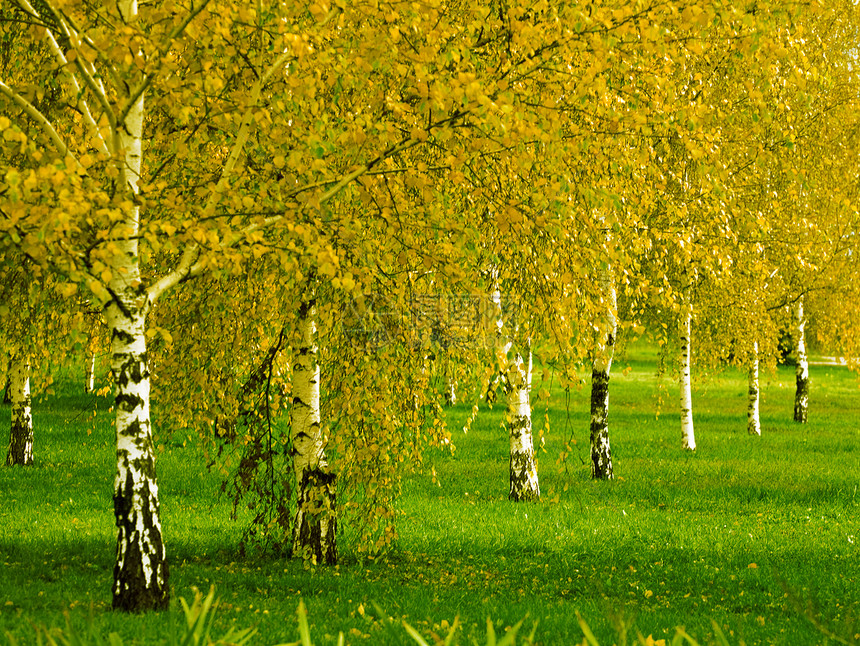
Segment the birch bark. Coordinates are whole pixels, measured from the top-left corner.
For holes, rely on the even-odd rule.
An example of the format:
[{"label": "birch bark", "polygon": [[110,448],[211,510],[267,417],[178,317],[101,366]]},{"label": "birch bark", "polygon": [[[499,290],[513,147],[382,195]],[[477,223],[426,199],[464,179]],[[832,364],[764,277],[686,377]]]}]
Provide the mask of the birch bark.
[{"label": "birch bark", "polygon": [[[116,436],[116,452],[117,466],[114,484],[114,515],[118,530],[113,589],[113,608],[133,612],[167,608],[169,600],[168,569],[163,541],[150,416],[150,375],[145,334],[146,317],[150,308],[150,300],[141,283],[138,248],[139,226],[139,209],[135,199],[141,174],[144,97],[142,91],[138,97],[125,97],[130,103],[122,123],[118,124],[114,136],[120,190],[126,193],[126,206],[112,236],[116,251],[111,259],[108,287],[111,298],[104,312],[111,340],[111,365],[115,384]],[[133,22],[138,14],[135,0],[122,0],[118,5],[126,24]]]},{"label": "birch bark", "polygon": [[533,441],[529,383],[532,364],[532,352],[529,346],[527,364],[519,351],[515,354],[506,371],[507,407],[510,447],[510,484],[509,499],[516,501],[531,501],[540,499],[540,492]]},{"label": "birch bark", "polygon": [[794,333],[796,360],[796,389],[794,409],[794,421],[800,423],[807,423],[808,419],[809,389],[809,371],[805,337],[805,321],[803,300],[799,299],[797,303],[794,314],[795,335]]},{"label": "birch bark", "polygon": [[691,343],[692,321],[692,279],[685,273],[682,289],[682,304],[680,328],[681,363],[680,378],[680,411],[683,449],[692,451],[696,449],[693,420],[692,407],[691,380]]},{"label": "birch bark", "polygon": [[312,297],[301,303],[298,324],[300,340],[293,372],[293,399],[291,418],[292,453],[297,492],[297,509],[293,529],[293,555],[309,559],[315,563],[335,564],[337,560],[336,535],[336,475],[330,471],[324,451],[324,442],[321,430],[320,395],[320,371],[316,339],[315,302]]},{"label": "birch bark", "polygon": [[500,386],[507,389],[506,376],[507,356],[512,345],[510,339],[506,338],[504,331],[505,323],[502,310],[501,293],[499,282],[499,273],[497,268],[493,267],[490,271],[492,283],[492,292],[490,296],[490,312],[493,321],[492,328],[494,368],[493,373],[488,382],[486,390],[486,402],[495,403],[497,399],[497,392]]},{"label": "birch bark", "polygon": [[5,466],[22,465],[33,465],[33,445],[34,435],[31,410],[31,402],[29,372],[29,362],[25,354],[19,353],[14,356],[10,364],[9,386],[11,409],[10,439]]},{"label": "birch bark", "polygon": [[84,390],[85,394],[92,393],[94,390],[95,366],[95,353],[91,351],[87,351],[87,360],[85,368]]},{"label": "birch bark", "polygon": [[457,398],[456,395],[456,381],[451,373],[449,371],[445,376],[444,398],[446,406],[452,406],[456,405]]},{"label": "birch bark", "polygon": [[591,467],[591,479],[610,479],[614,478],[611,456],[608,419],[610,371],[614,353],[615,338],[617,333],[617,296],[611,269],[608,265],[601,269],[600,280],[602,294],[603,318],[599,325],[597,344],[592,361],[591,413],[590,421]]},{"label": "birch bark", "polygon": [[491,315],[493,319],[493,333],[495,378],[490,380],[487,390],[487,401],[491,403],[490,395],[495,393],[498,384],[502,384],[507,397],[507,419],[509,435],[509,472],[510,478],[509,499],[515,501],[527,501],[538,500],[540,496],[539,484],[533,444],[530,398],[532,359],[530,340],[526,342],[528,360],[527,364],[520,352],[516,352],[510,361],[508,357],[513,344],[509,334],[505,333],[506,322],[503,313],[498,268],[491,269],[492,291],[490,299]]},{"label": "birch bark", "polygon": [[753,348],[748,373],[748,421],[747,428],[749,435],[761,436],[760,415],[759,363],[758,350],[758,342],[754,341]]}]

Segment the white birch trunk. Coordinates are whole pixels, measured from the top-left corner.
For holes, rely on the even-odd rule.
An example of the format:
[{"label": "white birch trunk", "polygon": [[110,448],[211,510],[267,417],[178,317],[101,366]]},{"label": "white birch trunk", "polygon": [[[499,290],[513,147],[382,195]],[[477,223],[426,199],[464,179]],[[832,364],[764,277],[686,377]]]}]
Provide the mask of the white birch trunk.
[{"label": "white birch trunk", "polygon": [[336,535],[336,475],[330,471],[324,451],[324,443],[321,430],[320,397],[320,369],[316,342],[315,303],[310,299],[301,304],[298,321],[300,337],[293,373],[293,402],[291,412],[292,455],[297,489],[297,509],[293,530],[293,555],[308,559],[315,563],[335,564],[337,560]]},{"label": "white birch trunk", "polygon": [[10,363],[10,373],[9,377],[11,408],[10,440],[5,465],[33,465],[33,440],[34,436],[31,409],[31,402],[29,372],[30,368],[28,359],[24,353],[15,355]]},{"label": "white birch trunk", "polygon": [[[119,124],[114,135],[119,175],[119,189],[127,194],[129,205],[112,233],[116,250],[109,266],[111,276],[108,286],[112,297],[105,310],[106,323],[111,336],[111,361],[115,390],[117,468],[114,485],[114,513],[118,530],[113,589],[113,608],[133,612],[167,608],[169,600],[168,570],[163,541],[150,416],[150,376],[145,334],[146,318],[150,304],[147,294],[141,285],[138,248],[139,208],[133,200],[133,194],[137,194],[141,168],[144,99],[142,92],[131,105],[123,123]],[[138,14],[135,0],[120,0],[119,8],[126,23],[132,23]]]},{"label": "white birch trunk", "polygon": [[446,406],[452,406],[456,405],[456,381],[450,373],[445,376],[444,398]]},{"label": "white birch trunk", "polygon": [[500,386],[507,389],[506,376],[507,356],[512,345],[510,339],[506,338],[504,331],[504,321],[502,309],[498,269],[494,267],[491,271],[493,290],[490,297],[490,309],[493,320],[493,354],[494,366],[493,375],[488,382],[486,390],[486,401],[493,404],[497,399],[497,391]]},{"label": "white birch trunk", "polygon": [[758,342],[754,341],[748,374],[748,422],[747,427],[749,435],[761,436],[760,413],[759,365],[758,348]]},{"label": "white birch trunk", "polygon": [[113,608],[136,612],[153,609],[166,609],[169,601],[168,573],[162,536],[160,510],[150,418],[150,376],[145,341],[146,300],[128,286],[107,309],[107,321],[111,334],[112,371],[115,383],[116,435],[117,470],[114,485],[114,512],[118,531],[113,590]]},{"label": "white birch trunk", "polygon": [[510,445],[510,484],[509,499],[516,501],[531,501],[539,499],[540,493],[533,441],[529,386],[531,378],[532,355],[530,347],[528,353],[528,363],[524,362],[522,355],[518,351],[506,370],[507,411]]},{"label": "white birch trunk", "polygon": [[95,381],[94,383],[95,375],[95,353],[91,351],[88,351],[87,360],[85,368],[84,391],[87,394],[94,392]]},{"label": "white birch trunk", "polygon": [[796,360],[796,389],[794,411],[794,421],[800,423],[807,423],[808,419],[809,389],[809,369],[805,338],[805,320],[803,300],[799,299],[795,309],[795,335],[794,333]]},{"label": "white birch trunk", "polygon": [[602,268],[600,277],[604,312],[598,331],[598,340],[592,362],[591,414],[590,421],[591,473],[592,479],[610,479],[614,478],[611,456],[608,419],[610,370],[614,354],[615,339],[617,332],[617,295],[610,266]]},{"label": "white birch trunk", "polygon": [[692,321],[692,282],[689,277],[685,276],[685,283],[682,289],[682,303],[680,329],[681,368],[679,381],[680,389],[680,412],[683,449],[693,451],[696,447],[693,422],[691,384],[691,343]]}]

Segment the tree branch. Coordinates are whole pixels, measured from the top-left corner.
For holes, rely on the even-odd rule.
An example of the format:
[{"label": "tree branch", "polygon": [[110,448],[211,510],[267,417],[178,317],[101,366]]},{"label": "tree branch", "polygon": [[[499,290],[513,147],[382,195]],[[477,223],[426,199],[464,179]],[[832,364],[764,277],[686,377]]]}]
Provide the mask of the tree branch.
[{"label": "tree branch", "polygon": [[[180,36],[191,22],[208,4],[211,0],[202,0],[197,6],[192,8],[181,22],[171,31],[166,40],[157,50],[157,54],[160,58],[168,52],[173,40]],[[135,88],[129,93],[129,97],[119,112],[117,123],[123,123],[126,117],[139,98],[149,87],[155,78],[155,75],[144,75],[144,76]]]},{"label": "tree branch", "polygon": [[[258,104],[260,95],[263,87],[274,74],[280,68],[293,56],[285,51],[276,59],[264,75],[257,80],[252,89],[252,99],[247,108],[227,160],[222,169],[221,175],[204,208],[204,213],[213,213],[221,195],[226,188],[227,181],[243,151],[248,138],[254,107]],[[200,255],[200,244],[192,243],[183,253],[178,266],[174,270],[152,285],[147,292],[150,302],[154,303],[166,290],[188,278]]]},{"label": "tree branch", "polygon": [[[83,96],[78,78],[69,69],[69,62],[61,49],[55,36],[46,25],[45,32],[50,50],[68,77],[74,88],[78,97],[77,107],[81,111],[90,128],[99,141],[102,152],[110,154],[110,145],[103,137],[91,112]],[[94,93],[107,116],[109,121],[113,115],[103,87],[99,88],[91,74],[84,69],[78,55],[76,59],[76,65],[83,76],[87,86]],[[42,18],[28,0],[16,0],[23,11],[44,24]],[[45,0],[46,4],[66,32],[66,36],[74,43],[73,35],[65,25],[61,15],[50,3]]]},{"label": "tree branch", "polygon": [[4,95],[21,108],[40,128],[49,138],[59,153],[65,157],[71,157],[75,162],[77,168],[82,169],[83,167],[57,132],[49,121],[39,110],[23,97],[13,90],[0,79],[0,94]]}]

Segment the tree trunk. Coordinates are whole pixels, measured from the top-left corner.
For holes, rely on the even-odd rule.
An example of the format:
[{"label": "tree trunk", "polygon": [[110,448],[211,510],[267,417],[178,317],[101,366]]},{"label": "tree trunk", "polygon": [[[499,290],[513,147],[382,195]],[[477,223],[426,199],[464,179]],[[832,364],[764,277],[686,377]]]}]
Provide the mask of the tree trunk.
[{"label": "tree trunk", "polygon": [[84,391],[87,394],[94,392],[95,362],[95,353],[91,351],[87,351],[87,361],[85,370]]},{"label": "tree trunk", "polygon": [[503,316],[498,268],[494,267],[490,271],[492,290],[490,298],[490,314],[493,318],[492,342],[493,346],[493,371],[486,388],[486,401],[491,404],[497,401],[499,388],[508,389],[506,370],[508,354],[512,345],[510,339],[506,337],[504,329],[505,322]]},{"label": "tree trunk", "polygon": [[[168,609],[169,600],[168,569],[163,541],[150,416],[150,376],[145,334],[146,317],[150,306],[149,298],[141,283],[138,248],[139,228],[139,208],[134,197],[138,193],[142,156],[142,133],[144,118],[144,98],[142,92],[130,107],[124,121],[115,131],[113,148],[118,154],[119,190],[123,191],[129,205],[111,234],[115,251],[110,260],[109,301],[104,313],[111,340],[111,361],[115,390],[117,470],[114,485],[114,514],[118,530],[112,608],[133,612]],[[138,14],[136,0],[120,0],[119,8],[126,23],[132,23]]]},{"label": "tree trunk", "polygon": [[691,342],[692,320],[692,281],[686,276],[682,294],[682,305],[680,329],[681,361],[680,380],[680,404],[682,439],[684,449],[692,451],[696,449],[692,409],[691,380]]},{"label": "tree trunk", "polygon": [[800,423],[807,423],[808,419],[809,387],[809,371],[805,337],[805,322],[803,299],[797,301],[795,312],[795,334],[796,372],[796,390],[794,410],[794,421]]},{"label": "tree trunk", "polygon": [[604,315],[598,333],[598,340],[592,362],[591,414],[590,421],[591,469],[592,479],[610,479],[614,478],[611,454],[608,419],[610,371],[614,353],[615,338],[617,333],[617,296],[610,268],[606,266],[601,273],[601,283],[603,294]]},{"label": "tree trunk", "polygon": [[446,406],[452,406],[456,405],[456,381],[450,373],[445,374],[445,381],[444,398]]},{"label": "tree trunk", "polygon": [[505,383],[507,391],[508,406],[507,415],[509,427],[510,449],[510,485],[509,498],[514,501],[531,501],[539,499],[540,493],[533,441],[529,387],[532,358],[531,348],[528,352],[529,360],[526,366],[521,354],[517,352],[508,366]]},{"label": "tree trunk", "polygon": [[167,609],[169,599],[168,572],[163,541],[150,419],[150,378],[144,333],[146,312],[139,300],[122,299],[122,307],[112,303],[106,313],[111,335],[112,368],[116,389],[116,447],[117,469],[114,487],[114,512],[118,530],[113,592],[113,608],[135,612],[156,609]]},{"label": "tree trunk", "polygon": [[10,389],[11,411],[10,441],[6,461],[6,466],[19,465],[33,465],[33,427],[31,411],[31,401],[29,375],[29,362],[25,354],[17,354],[10,363],[10,372],[9,379]]},{"label": "tree trunk", "polygon": [[336,533],[337,526],[336,509],[336,475],[330,471],[324,451],[321,427],[320,402],[320,370],[317,355],[315,316],[315,301],[311,298],[301,304],[299,315],[300,344],[298,348],[293,374],[293,403],[291,413],[292,454],[297,488],[297,508],[293,530],[293,555],[308,559],[315,563],[335,564],[337,560]]},{"label": "tree trunk", "polygon": [[759,365],[758,346],[757,340],[753,345],[748,374],[748,433],[752,435],[761,436],[760,415]]}]

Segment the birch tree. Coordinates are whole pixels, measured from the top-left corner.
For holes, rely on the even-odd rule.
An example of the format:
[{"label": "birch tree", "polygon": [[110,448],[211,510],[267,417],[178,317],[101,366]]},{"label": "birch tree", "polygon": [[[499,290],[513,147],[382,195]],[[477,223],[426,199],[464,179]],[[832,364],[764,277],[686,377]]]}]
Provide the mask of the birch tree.
[{"label": "birch tree", "polygon": [[[114,480],[114,511],[118,530],[113,589],[113,608],[130,611],[166,608],[168,601],[168,570],[163,540],[150,415],[150,373],[145,336],[147,315],[160,296],[177,283],[202,271],[200,245],[190,245],[174,270],[145,285],[141,271],[141,184],[146,93],[163,71],[157,69],[205,3],[194,5],[188,13],[168,15],[166,31],[140,18],[135,0],[118,2],[109,20],[80,6],[61,9],[44,2],[38,10],[26,0],[17,4],[26,20],[35,24],[46,56],[59,65],[76,97],[75,107],[82,120],[82,128],[66,132],[69,122],[52,120],[16,89],[0,81],[0,93],[22,118],[40,131],[29,145],[34,152],[44,147],[38,172],[72,194],[91,194],[89,199],[78,197],[77,213],[96,214],[101,226],[93,246],[70,254],[62,241],[71,220],[61,212],[48,242],[59,246],[55,252],[31,238],[24,238],[23,252],[52,266],[73,280],[85,283],[104,308],[104,315],[111,339],[111,365],[114,378],[117,470]],[[39,177],[31,170],[28,178],[20,180],[7,174],[7,181],[14,192],[5,206],[14,214],[34,199]],[[251,110],[247,107],[231,155],[226,159],[218,189],[209,197],[208,208],[214,208],[247,138]],[[259,97],[261,86],[288,58],[282,55],[261,76],[251,94],[250,107]],[[5,119],[2,129],[28,146],[28,138]],[[87,144],[75,150],[68,142],[72,134]],[[91,145],[99,152],[98,162],[87,149]],[[99,187],[97,174],[101,172],[108,183]],[[71,49],[64,49],[60,43],[70,43]]]},{"label": "birch tree", "polygon": [[518,323],[512,320],[513,308],[508,307],[507,316],[503,312],[501,281],[502,277],[498,267],[493,267],[490,273],[492,290],[490,297],[492,326],[492,341],[494,345],[494,366],[491,370],[487,392],[494,390],[497,384],[503,384],[506,400],[506,419],[509,438],[509,498],[514,501],[531,501],[539,499],[540,493],[532,430],[531,400],[530,396],[532,364],[531,338],[526,337],[524,354],[514,342],[514,335],[521,333]]},{"label": "birch tree", "polygon": [[680,414],[682,441],[682,445],[685,450],[694,451],[696,446],[693,418],[692,405],[691,369],[692,361],[692,331],[693,309],[693,280],[685,270],[683,275],[682,296],[679,329],[680,350],[681,362],[679,374]]},{"label": "birch tree", "polygon": [[794,330],[793,337],[795,344],[794,352],[796,361],[795,368],[796,386],[795,393],[794,414],[793,418],[796,423],[807,423],[808,417],[809,393],[809,368],[806,347],[805,329],[806,321],[804,316],[803,299],[801,298],[796,303],[793,312]]},{"label": "birch tree", "polygon": [[510,445],[510,483],[509,498],[514,501],[534,501],[540,499],[540,493],[532,430],[532,422],[530,392],[532,363],[530,341],[526,341],[527,359],[518,351],[514,351],[512,359],[508,362],[505,374],[505,388],[507,396],[507,417]]},{"label": "birch tree", "polygon": [[610,479],[614,477],[609,436],[609,393],[610,373],[618,328],[617,315],[617,294],[611,266],[607,263],[600,268],[598,278],[602,299],[603,318],[597,321],[596,330],[597,340],[592,360],[591,413],[590,421],[591,475],[593,479]]},{"label": "birch tree", "polygon": [[297,354],[293,369],[293,399],[291,413],[291,433],[293,461],[297,491],[297,507],[293,530],[293,553],[301,555],[305,554],[315,563],[337,563],[336,526],[336,479],[330,469],[325,455],[320,413],[320,370],[316,337],[315,300],[311,286],[300,303],[299,313]]},{"label": "birch tree", "polygon": [[760,409],[759,362],[758,349],[758,342],[754,341],[749,361],[748,380],[748,418],[747,429],[749,435],[761,436]]}]

